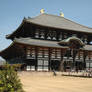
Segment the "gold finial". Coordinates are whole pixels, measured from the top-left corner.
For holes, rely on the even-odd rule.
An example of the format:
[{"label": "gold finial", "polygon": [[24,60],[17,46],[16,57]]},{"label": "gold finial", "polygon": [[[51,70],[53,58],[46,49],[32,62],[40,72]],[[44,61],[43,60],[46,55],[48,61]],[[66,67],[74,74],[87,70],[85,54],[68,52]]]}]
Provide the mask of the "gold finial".
[{"label": "gold finial", "polygon": [[41,9],[40,12],[42,14],[46,11],[43,9]]},{"label": "gold finial", "polygon": [[60,12],[60,16],[63,17],[64,17],[64,13],[62,12]]}]

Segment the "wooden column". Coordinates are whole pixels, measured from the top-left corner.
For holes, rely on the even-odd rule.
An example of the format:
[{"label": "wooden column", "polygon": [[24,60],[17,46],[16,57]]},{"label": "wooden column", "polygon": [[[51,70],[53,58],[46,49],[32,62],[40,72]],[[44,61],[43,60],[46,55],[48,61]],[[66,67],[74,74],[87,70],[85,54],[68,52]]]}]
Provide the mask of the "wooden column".
[{"label": "wooden column", "polygon": [[61,49],[61,59],[60,70],[63,71],[64,71],[64,62],[63,58],[67,50],[68,49]]},{"label": "wooden column", "polygon": [[83,51],[83,60],[84,64],[83,62],[84,66],[83,68],[86,69],[86,60],[87,52],[85,51]]},{"label": "wooden column", "polygon": [[28,46],[24,47],[24,61],[25,65],[23,66],[23,70],[26,70],[27,62],[26,63],[27,57],[27,47]]},{"label": "wooden column", "polygon": [[26,47],[23,47],[24,54],[23,55],[23,59],[26,59]]},{"label": "wooden column", "polygon": [[73,68],[77,69],[76,68],[76,64],[75,59],[78,52],[78,49],[74,48],[73,49]]},{"label": "wooden column", "polygon": [[90,55],[90,51],[88,51],[89,63],[89,71],[91,67],[91,62],[90,59],[91,61]]},{"label": "wooden column", "polygon": [[47,32],[45,28],[44,34],[44,38],[46,41],[47,37],[48,32]]},{"label": "wooden column", "polygon": [[38,47],[35,47],[35,69],[37,72],[38,60]]},{"label": "wooden column", "polygon": [[51,48],[49,48],[48,53],[49,62],[49,66],[47,67],[49,67],[49,71],[51,71]]},{"label": "wooden column", "polygon": [[61,50],[61,55],[60,66],[60,71],[64,71],[64,67],[63,62],[64,64],[63,59],[64,52],[62,48]]},{"label": "wooden column", "polygon": [[62,31],[62,41],[64,38],[64,33]]},{"label": "wooden column", "polygon": [[73,68],[77,69],[76,68],[75,63],[75,50],[73,48]]}]

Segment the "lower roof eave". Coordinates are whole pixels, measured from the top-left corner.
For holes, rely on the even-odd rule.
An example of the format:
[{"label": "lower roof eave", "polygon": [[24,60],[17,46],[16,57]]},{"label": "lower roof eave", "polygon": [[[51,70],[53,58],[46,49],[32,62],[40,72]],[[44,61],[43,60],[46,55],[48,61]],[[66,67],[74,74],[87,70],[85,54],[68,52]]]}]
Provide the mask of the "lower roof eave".
[{"label": "lower roof eave", "polygon": [[[16,47],[18,46],[21,45],[30,46],[39,47],[52,48],[63,49],[65,49],[63,50],[68,49],[68,47],[60,46],[55,46],[57,47],[53,46],[48,46],[36,44],[30,44],[32,43],[28,44],[30,43],[26,43],[15,41],[13,42],[12,43],[9,47],[8,47],[5,49],[1,51],[0,52],[0,56],[4,58],[5,59],[11,58],[13,54],[14,55],[16,53],[21,54],[22,52],[20,47]],[[21,51],[21,53],[17,53],[20,52]]]},{"label": "lower roof eave", "polygon": [[70,47],[66,46],[57,47],[51,46],[47,46],[35,45],[31,44],[33,45],[29,44],[28,44],[16,42],[17,44],[29,46],[36,47],[40,47],[47,48],[51,48],[64,49],[68,49]]}]

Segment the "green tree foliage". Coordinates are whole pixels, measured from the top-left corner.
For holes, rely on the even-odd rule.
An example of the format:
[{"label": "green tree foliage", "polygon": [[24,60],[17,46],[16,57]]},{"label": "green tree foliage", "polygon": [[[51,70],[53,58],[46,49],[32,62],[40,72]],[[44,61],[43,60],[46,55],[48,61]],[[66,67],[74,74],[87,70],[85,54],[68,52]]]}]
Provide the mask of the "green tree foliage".
[{"label": "green tree foliage", "polygon": [[17,72],[15,71],[13,66],[6,64],[4,70],[1,70],[0,73],[0,92],[24,92],[22,88],[22,85],[19,78],[18,77]]}]

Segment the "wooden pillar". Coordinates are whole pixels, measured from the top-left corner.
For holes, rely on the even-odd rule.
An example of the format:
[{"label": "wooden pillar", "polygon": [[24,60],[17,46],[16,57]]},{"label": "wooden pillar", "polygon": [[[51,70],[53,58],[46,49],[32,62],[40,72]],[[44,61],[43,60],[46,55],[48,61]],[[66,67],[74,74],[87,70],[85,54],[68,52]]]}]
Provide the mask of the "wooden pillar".
[{"label": "wooden pillar", "polygon": [[26,47],[23,47],[23,52],[24,52],[23,57],[25,60],[27,55],[26,51]]},{"label": "wooden pillar", "polygon": [[[44,38],[46,41],[47,37],[48,32],[46,31],[44,31]],[[45,30],[46,30],[46,29],[45,28]]]},{"label": "wooden pillar", "polygon": [[84,67],[82,68],[86,69],[86,60],[87,52],[85,51],[83,51],[83,63]]},{"label": "wooden pillar", "polygon": [[58,42],[58,32],[56,30],[56,39]]},{"label": "wooden pillar", "polygon": [[76,68],[75,63],[75,50],[73,48],[73,68],[77,69]]},{"label": "wooden pillar", "polygon": [[37,72],[38,60],[38,47],[35,47],[35,69]]},{"label": "wooden pillar", "polygon": [[79,61],[80,59],[80,51],[79,49],[78,56]]},{"label": "wooden pillar", "polygon": [[74,48],[73,49],[73,69],[74,67],[76,71],[76,64],[75,59],[78,52],[78,49]]},{"label": "wooden pillar", "polygon": [[90,55],[90,51],[88,51],[89,61],[89,71],[91,67],[91,63],[90,58],[91,60]]},{"label": "wooden pillar", "polygon": [[64,64],[63,59],[64,52],[62,48],[61,50],[61,55],[60,66],[60,71],[64,71],[64,67],[63,62]]},{"label": "wooden pillar", "polygon": [[51,48],[49,48],[48,53],[49,63],[48,68],[49,66],[49,71],[51,71]]},{"label": "wooden pillar", "polygon": [[27,55],[26,50],[27,52],[27,47],[22,48],[24,49],[24,63],[23,70],[26,70],[27,62],[26,64]]},{"label": "wooden pillar", "polygon": [[64,38],[64,33],[62,31],[62,41]]}]

